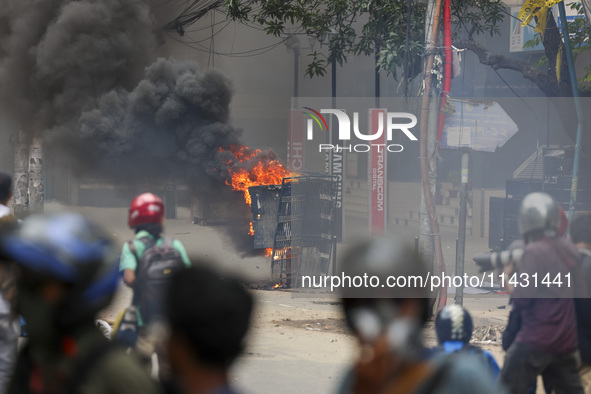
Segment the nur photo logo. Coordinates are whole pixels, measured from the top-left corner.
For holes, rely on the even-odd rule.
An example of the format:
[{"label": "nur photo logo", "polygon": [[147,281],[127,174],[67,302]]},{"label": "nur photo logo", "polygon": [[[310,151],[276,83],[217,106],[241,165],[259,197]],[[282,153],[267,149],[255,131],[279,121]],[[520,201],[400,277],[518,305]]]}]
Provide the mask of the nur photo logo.
[{"label": "nur photo logo", "polygon": [[[370,127],[373,131],[366,133],[361,131],[359,125],[359,112],[353,112],[353,122],[344,110],[330,109],[322,109],[318,111],[308,107],[303,107],[304,113],[310,116],[306,125],[306,139],[311,142],[314,138],[315,123],[321,131],[328,131],[328,124],[323,114],[336,116],[338,128],[337,132],[338,140],[344,144],[326,143],[319,144],[319,152],[333,150],[337,152],[343,151],[354,152],[369,152],[373,147],[380,151],[384,150],[394,153],[403,151],[404,147],[400,144],[390,144],[394,136],[401,132],[411,141],[419,141],[410,130],[418,123],[415,115],[405,112],[388,112],[384,110],[376,110],[372,113],[368,109],[369,117],[378,124]],[[348,144],[353,135],[359,140],[368,142],[383,141],[385,136],[385,143],[372,143]],[[332,142],[336,141],[333,136]]]}]

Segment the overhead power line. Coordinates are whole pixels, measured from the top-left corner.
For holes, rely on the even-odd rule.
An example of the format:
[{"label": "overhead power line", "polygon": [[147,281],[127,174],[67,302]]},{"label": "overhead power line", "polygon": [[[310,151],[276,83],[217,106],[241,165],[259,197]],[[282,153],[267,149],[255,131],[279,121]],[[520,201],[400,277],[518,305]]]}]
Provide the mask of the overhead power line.
[{"label": "overhead power line", "polygon": [[189,3],[188,3],[184,10],[174,19],[163,26],[163,30],[168,31],[174,31],[183,36],[187,28],[207,14],[209,11],[214,10],[222,6],[223,2],[222,0],[195,0]]}]

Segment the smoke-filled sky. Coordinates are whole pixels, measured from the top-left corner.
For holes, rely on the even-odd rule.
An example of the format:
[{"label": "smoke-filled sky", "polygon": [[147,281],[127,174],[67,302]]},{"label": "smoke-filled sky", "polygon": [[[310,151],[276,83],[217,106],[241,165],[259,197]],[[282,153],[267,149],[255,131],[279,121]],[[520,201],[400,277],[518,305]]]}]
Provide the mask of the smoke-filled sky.
[{"label": "smoke-filled sky", "polygon": [[[161,59],[149,65],[157,41],[149,6],[145,0],[9,0],[0,10],[0,102],[10,115],[12,122],[27,133],[43,132],[50,152],[64,153],[70,160],[71,166],[80,173],[90,172],[94,175],[128,177],[128,181],[148,174],[153,178],[159,175],[192,178],[207,174],[228,175],[222,165],[234,159],[216,151],[221,147],[228,148],[239,143],[240,132],[228,124],[229,108],[232,92],[230,81],[217,71],[202,72],[196,63]],[[266,154],[265,158],[274,158],[274,154]]]},{"label": "smoke-filled sky", "polygon": [[137,81],[143,67],[148,63],[149,55],[154,43],[148,7],[143,0],[85,0],[75,1],[53,0],[5,0],[0,10],[0,104],[8,110],[16,124],[26,132],[44,132],[63,125],[79,116],[81,111],[92,107],[96,99],[105,91],[118,87],[132,87]]},{"label": "smoke-filled sky", "polygon": [[[140,184],[147,180],[154,185],[169,178],[184,178],[192,189],[199,188],[202,196],[219,196],[219,192],[230,189],[225,184],[230,170],[250,169],[262,162],[263,167],[277,158],[271,151],[254,153],[246,149],[248,160],[240,161],[232,153],[240,144],[241,131],[229,125],[229,111],[232,92],[230,80],[216,70],[201,71],[197,63],[160,58],[151,64],[162,38],[155,32],[154,21],[147,0],[4,0],[0,9],[0,108],[8,115],[10,123],[30,136],[41,133],[45,141],[45,156],[52,161],[64,163],[80,178],[92,176],[111,182],[123,182],[128,185]],[[245,229],[236,225],[236,230],[252,245],[247,236],[248,224]],[[252,249],[241,246],[242,251]]]},{"label": "smoke-filled sky", "polygon": [[227,124],[231,94],[230,80],[214,69],[203,73],[195,62],[178,62],[171,60],[159,59],[145,70],[145,78],[132,90],[117,89],[106,93],[101,97],[96,108],[82,114],[76,127],[80,132],[82,157],[90,158],[110,173],[127,176],[160,175],[184,175],[188,179],[195,178],[218,171],[227,176],[222,167],[226,160],[221,160],[218,148],[239,144],[239,131]]}]

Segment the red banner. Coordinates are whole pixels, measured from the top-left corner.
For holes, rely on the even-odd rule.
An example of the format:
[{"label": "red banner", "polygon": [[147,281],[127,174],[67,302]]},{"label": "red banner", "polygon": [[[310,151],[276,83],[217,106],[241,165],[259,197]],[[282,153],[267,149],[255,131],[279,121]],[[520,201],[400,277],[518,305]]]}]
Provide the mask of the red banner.
[{"label": "red banner", "polygon": [[291,171],[298,172],[303,172],[304,168],[304,130],[305,128],[303,112],[300,110],[295,110],[291,109],[289,115],[288,139],[287,142],[288,146],[287,153],[288,164]]},{"label": "red banner", "polygon": [[381,129],[381,136],[372,142],[372,147],[369,153],[368,177],[369,189],[369,229],[372,236],[381,236],[385,234],[387,226],[387,192],[388,186],[387,179],[386,130],[386,109],[370,109],[368,118],[369,120],[369,129],[371,134],[376,134]]}]

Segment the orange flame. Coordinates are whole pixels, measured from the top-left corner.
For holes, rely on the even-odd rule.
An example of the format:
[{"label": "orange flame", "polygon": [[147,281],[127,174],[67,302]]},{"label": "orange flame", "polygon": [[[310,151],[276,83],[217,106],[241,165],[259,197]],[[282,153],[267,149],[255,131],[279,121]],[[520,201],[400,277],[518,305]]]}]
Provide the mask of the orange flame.
[{"label": "orange flame", "polygon": [[[247,188],[254,186],[276,184],[281,184],[283,178],[290,176],[290,172],[277,160],[263,160],[260,161],[249,171],[243,168],[235,169],[229,167],[230,179],[225,182],[234,189],[243,193],[246,203],[250,206],[252,202]],[[242,146],[237,148],[233,147],[230,150],[239,162],[248,161],[260,153],[260,150],[250,150],[246,147]]]},{"label": "orange flame", "polygon": [[230,152],[235,156],[237,160],[241,161],[247,160],[255,156],[259,153],[260,153],[260,150],[254,149],[256,150],[250,150],[247,146],[241,145],[234,145],[230,146]]},{"label": "orange flame", "polygon": [[277,249],[275,255],[273,258],[274,260],[287,259],[291,259],[292,257],[292,252],[291,247],[282,247],[284,248]]},{"label": "orange flame", "polygon": [[[251,170],[240,167],[233,167],[231,158],[227,162],[230,179],[226,181],[227,185],[231,186],[234,190],[242,192],[246,203],[250,206],[252,203],[248,188],[253,186],[281,184],[283,179],[292,175],[278,160],[270,160],[262,157]],[[261,153],[258,149],[252,150],[243,145],[231,145],[229,150],[238,162],[247,162]],[[265,248],[266,257],[272,256],[273,248]],[[253,223],[250,223],[248,235],[254,235]],[[217,152],[223,152],[224,148],[219,148]]]}]

